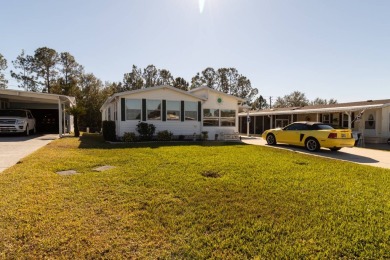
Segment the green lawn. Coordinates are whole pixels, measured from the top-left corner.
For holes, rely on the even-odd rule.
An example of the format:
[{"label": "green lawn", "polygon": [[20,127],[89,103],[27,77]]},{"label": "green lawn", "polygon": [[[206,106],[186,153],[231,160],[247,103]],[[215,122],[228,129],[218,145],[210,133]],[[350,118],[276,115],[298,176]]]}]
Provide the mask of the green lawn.
[{"label": "green lawn", "polygon": [[[326,159],[265,147],[226,143],[203,144],[199,143],[168,143],[115,145],[105,144],[98,136],[85,135],[81,138],[65,138],[55,141],[26,158],[22,162],[0,174],[0,258],[98,258],[197,259],[214,258],[218,259],[331,258],[390,258],[390,170]],[[59,176],[55,171],[75,169],[80,174],[69,176]],[[92,168],[102,165],[111,165],[117,167],[104,172],[94,172]]]}]

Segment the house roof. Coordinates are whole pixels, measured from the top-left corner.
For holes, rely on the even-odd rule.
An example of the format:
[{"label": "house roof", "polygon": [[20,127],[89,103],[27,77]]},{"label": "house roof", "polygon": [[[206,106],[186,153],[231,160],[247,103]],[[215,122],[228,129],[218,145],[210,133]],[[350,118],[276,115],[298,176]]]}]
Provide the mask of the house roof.
[{"label": "house roof", "polygon": [[168,89],[182,94],[185,95],[201,100],[207,100],[206,98],[200,97],[187,91],[182,90],[168,85],[160,85],[162,86],[158,86],[146,88],[135,90],[122,92],[116,93],[108,98],[104,103],[100,109],[101,110],[111,102],[117,97],[118,97],[135,94],[139,93],[143,93],[147,92],[154,91],[161,89]]},{"label": "house roof", "polygon": [[230,95],[207,87],[201,87],[187,91],[182,90],[168,85],[160,85],[162,86],[158,86],[141,89],[117,93],[109,97],[104,103],[101,107],[100,110],[102,110],[117,97],[118,97],[135,94],[138,93],[143,93],[151,91],[153,91],[161,89],[169,89],[176,92],[204,101],[208,99],[207,98],[199,96],[194,93],[203,89],[206,89],[220,94],[223,95],[232,97],[241,102],[245,102],[246,100],[241,98]]},{"label": "house roof", "polygon": [[[249,111],[250,115],[270,115],[291,114],[295,114],[318,113],[322,113],[343,112],[347,112],[362,111],[360,110],[379,108],[381,107],[390,106],[390,99],[386,99],[382,100],[370,100],[354,102],[334,104],[324,105],[318,105],[298,107],[277,108],[255,111]],[[239,113],[243,115],[247,113]]]},{"label": "house roof", "polygon": [[197,92],[205,89],[212,92],[220,94],[220,95],[232,97],[236,99],[236,100],[241,102],[245,102],[248,100],[238,97],[237,97],[233,95],[229,94],[213,89],[206,86],[200,86],[202,87],[195,88],[188,91],[189,92]]}]

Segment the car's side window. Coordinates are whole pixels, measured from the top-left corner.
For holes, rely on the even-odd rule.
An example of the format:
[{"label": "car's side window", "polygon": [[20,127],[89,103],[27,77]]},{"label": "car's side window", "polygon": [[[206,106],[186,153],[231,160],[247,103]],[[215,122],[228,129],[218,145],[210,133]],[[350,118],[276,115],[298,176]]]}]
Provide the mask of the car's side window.
[{"label": "car's side window", "polygon": [[27,114],[29,119],[32,119],[33,118],[31,113],[29,111]]},{"label": "car's side window", "polygon": [[303,124],[294,124],[292,125],[291,125],[285,128],[285,130],[290,131],[304,130],[308,130],[307,125]]}]

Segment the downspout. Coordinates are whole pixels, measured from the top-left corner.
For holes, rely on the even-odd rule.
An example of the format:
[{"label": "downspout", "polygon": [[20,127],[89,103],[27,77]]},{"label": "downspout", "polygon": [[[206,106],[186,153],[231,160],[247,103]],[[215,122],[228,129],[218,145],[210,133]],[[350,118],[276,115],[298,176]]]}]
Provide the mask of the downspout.
[{"label": "downspout", "polygon": [[59,121],[58,119],[59,125],[59,136],[61,139],[63,130],[62,123],[62,106],[60,98],[58,96],[58,109]]},{"label": "downspout", "polygon": [[64,127],[63,131],[63,134],[67,133],[66,122],[66,116],[65,107],[66,107],[64,103],[63,106],[63,129]]}]

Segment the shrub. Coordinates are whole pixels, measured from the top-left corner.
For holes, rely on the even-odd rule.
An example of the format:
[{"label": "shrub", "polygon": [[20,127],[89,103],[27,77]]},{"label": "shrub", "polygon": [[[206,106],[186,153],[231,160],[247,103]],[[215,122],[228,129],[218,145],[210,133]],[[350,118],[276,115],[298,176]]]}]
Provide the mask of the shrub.
[{"label": "shrub", "polygon": [[137,125],[137,132],[139,133],[141,140],[151,140],[156,128],[153,124],[149,124],[144,122],[139,122]]},{"label": "shrub", "polygon": [[115,122],[113,121],[103,121],[103,136],[106,141],[116,141],[116,129]]},{"label": "shrub", "polygon": [[123,141],[126,142],[135,142],[137,139],[136,135],[134,134],[136,133],[130,132],[125,132],[123,136]]},{"label": "shrub", "polygon": [[157,133],[157,140],[162,141],[168,141],[172,140],[173,133],[168,131],[169,130],[163,130],[165,131],[161,131]]},{"label": "shrub", "polygon": [[183,135],[179,135],[178,138],[178,140],[183,141],[185,138],[185,136]]},{"label": "shrub", "polygon": [[208,140],[208,131],[203,131],[201,132],[202,134],[202,140]]}]

